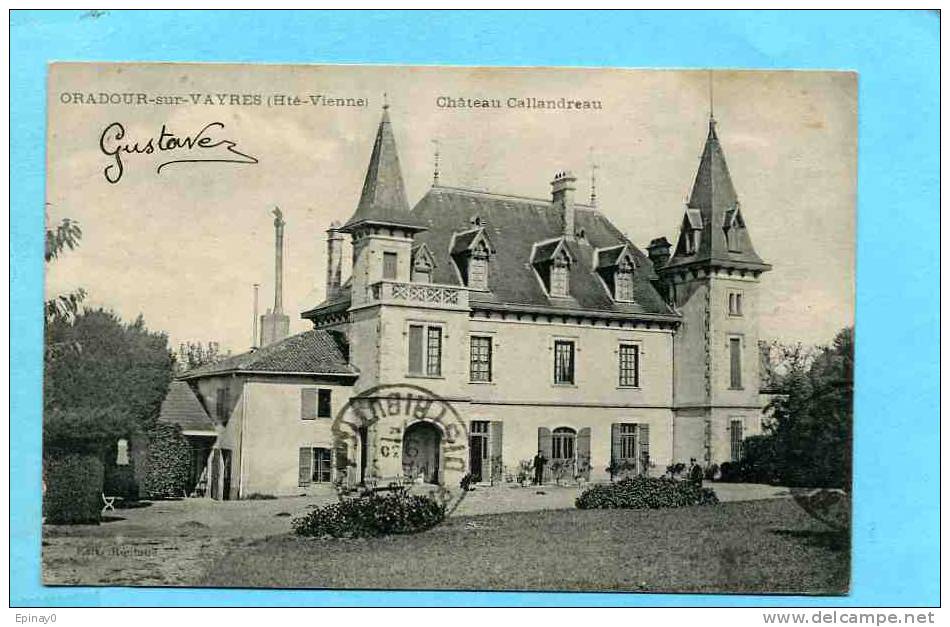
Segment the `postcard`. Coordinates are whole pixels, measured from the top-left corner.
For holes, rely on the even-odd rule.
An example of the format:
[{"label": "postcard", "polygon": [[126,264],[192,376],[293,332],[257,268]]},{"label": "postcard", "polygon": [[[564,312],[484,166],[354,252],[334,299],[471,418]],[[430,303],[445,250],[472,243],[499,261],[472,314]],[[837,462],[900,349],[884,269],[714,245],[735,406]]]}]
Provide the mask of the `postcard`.
[{"label": "postcard", "polygon": [[145,63],[53,63],[48,78],[42,573],[44,585],[175,586],[195,587],[840,594],[849,592],[857,125],[857,75],[850,72]]}]

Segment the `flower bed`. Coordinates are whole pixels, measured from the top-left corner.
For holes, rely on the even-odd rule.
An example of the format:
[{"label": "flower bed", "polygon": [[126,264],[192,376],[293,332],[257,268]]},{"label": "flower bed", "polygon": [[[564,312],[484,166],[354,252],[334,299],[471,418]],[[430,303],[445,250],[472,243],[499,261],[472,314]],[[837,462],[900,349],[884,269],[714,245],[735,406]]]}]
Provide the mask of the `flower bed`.
[{"label": "flower bed", "polygon": [[576,499],[575,504],[578,509],[610,509],[614,508],[633,509],[653,509],[705,505],[718,503],[718,499],[711,489],[699,487],[688,482],[664,478],[635,477],[623,479],[615,483],[591,486]]},{"label": "flower bed", "polygon": [[412,495],[405,491],[398,491],[390,494],[373,494],[369,496],[344,499],[338,502],[318,508],[306,515],[293,520],[293,528],[298,535],[317,537],[352,538],[414,533],[431,528],[445,519],[445,505],[434,497],[426,495]]}]

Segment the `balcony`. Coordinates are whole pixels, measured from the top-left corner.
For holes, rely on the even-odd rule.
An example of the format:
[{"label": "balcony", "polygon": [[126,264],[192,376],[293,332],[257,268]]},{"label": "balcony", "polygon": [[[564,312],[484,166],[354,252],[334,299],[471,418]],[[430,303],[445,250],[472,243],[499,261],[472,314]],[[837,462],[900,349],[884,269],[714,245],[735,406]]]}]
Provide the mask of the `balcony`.
[{"label": "balcony", "polygon": [[371,285],[370,289],[371,301],[388,304],[403,304],[409,306],[418,306],[430,308],[468,310],[468,290],[462,287],[421,283],[409,283],[384,280]]}]

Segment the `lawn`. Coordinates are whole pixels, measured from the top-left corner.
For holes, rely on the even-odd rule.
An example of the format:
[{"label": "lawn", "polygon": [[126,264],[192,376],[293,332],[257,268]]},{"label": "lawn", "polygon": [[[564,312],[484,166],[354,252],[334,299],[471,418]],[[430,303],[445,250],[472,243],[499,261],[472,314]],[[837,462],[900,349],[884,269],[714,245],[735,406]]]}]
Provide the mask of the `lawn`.
[{"label": "lawn", "polygon": [[615,510],[558,510],[455,517],[425,533],[364,540],[324,540],[282,535],[251,541],[216,558],[197,585],[211,586],[310,588],[569,590],[842,594],[848,591],[850,560],[848,539],[811,517],[788,498],[762,501],[725,503],[713,506],[651,511]]}]

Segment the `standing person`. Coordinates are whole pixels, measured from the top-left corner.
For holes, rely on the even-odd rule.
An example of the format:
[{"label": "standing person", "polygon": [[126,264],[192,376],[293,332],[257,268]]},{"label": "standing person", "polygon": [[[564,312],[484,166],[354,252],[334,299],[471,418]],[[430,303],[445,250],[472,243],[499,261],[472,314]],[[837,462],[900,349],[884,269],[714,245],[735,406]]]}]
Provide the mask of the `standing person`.
[{"label": "standing person", "polygon": [[691,464],[689,470],[688,477],[690,482],[698,487],[702,487],[703,479],[703,468],[697,463],[695,458],[691,458]]},{"label": "standing person", "polygon": [[533,466],[535,475],[534,480],[534,485],[541,485],[543,477],[543,470],[547,460],[540,449],[533,460]]}]

